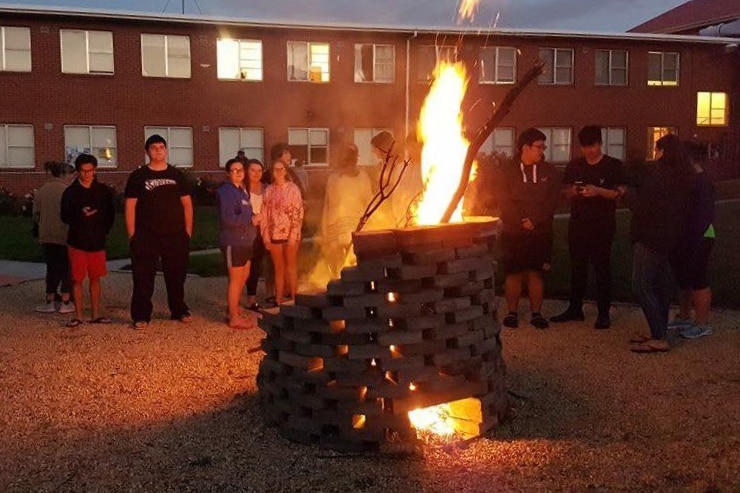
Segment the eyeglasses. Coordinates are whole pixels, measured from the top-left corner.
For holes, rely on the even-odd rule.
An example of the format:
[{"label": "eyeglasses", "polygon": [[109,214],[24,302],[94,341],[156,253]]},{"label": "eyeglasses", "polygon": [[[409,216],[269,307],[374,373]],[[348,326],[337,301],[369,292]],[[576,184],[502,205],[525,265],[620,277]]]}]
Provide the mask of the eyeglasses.
[{"label": "eyeglasses", "polygon": [[82,168],[78,170],[79,175],[80,174],[87,173],[93,173],[95,170],[95,168],[86,169]]},{"label": "eyeglasses", "polygon": [[235,168],[230,170],[229,173],[236,174],[240,173],[244,173],[244,169],[242,168]]}]

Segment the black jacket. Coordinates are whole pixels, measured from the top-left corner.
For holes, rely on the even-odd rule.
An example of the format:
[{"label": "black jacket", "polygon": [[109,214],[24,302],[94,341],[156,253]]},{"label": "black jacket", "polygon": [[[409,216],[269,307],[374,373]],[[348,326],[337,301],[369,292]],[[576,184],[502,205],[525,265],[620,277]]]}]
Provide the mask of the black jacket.
[{"label": "black jacket", "polygon": [[[522,226],[522,221],[528,217],[535,226],[534,232],[546,232],[552,230],[553,216],[561,191],[561,178],[554,166],[549,163],[543,162],[537,164],[537,178],[536,183],[533,176],[528,176],[526,183],[520,166],[520,162],[517,158],[498,167],[496,179],[496,191],[503,231],[511,233],[528,233]],[[533,175],[531,167],[525,167],[525,172],[529,175]]]},{"label": "black jacket", "polygon": [[62,198],[61,217],[63,222],[69,225],[67,244],[74,248],[88,252],[103,250],[105,246],[105,240],[114,222],[115,214],[112,190],[107,186],[102,184],[95,180],[89,188],[83,187],[77,179],[64,192]]}]

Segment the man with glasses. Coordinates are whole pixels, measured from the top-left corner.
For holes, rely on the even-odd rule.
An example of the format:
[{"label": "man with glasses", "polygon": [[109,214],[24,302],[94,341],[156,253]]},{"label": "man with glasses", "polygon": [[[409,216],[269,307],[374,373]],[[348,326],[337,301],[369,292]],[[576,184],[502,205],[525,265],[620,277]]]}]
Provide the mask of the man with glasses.
[{"label": "man with glasses", "polygon": [[150,163],[132,172],[125,187],[125,216],[127,232],[130,240],[130,250],[132,263],[133,289],[131,305],[131,313],[134,329],[145,329],[150,321],[153,308],[152,300],[157,263],[160,258],[164,277],[171,319],[186,323],[192,322],[192,315],[184,300],[184,288],[189,258],[189,243],[193,230],[193,208],[184,174],[167,162],[167,142],[162,136],[155,134],[146,139],[145,150]]}]

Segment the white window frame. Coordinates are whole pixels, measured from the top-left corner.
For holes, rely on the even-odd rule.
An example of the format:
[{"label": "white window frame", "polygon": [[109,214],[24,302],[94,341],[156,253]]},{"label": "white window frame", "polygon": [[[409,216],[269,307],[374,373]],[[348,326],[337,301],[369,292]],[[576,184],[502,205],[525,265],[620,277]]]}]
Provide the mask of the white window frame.
[{"label": "white window frame", "polygon": [[217,41],[217,76],[219,80],[263,81],[263,56],[262,41],[253,39],[242,39],[220,38]]},{"label": "white window frame", "polygon": [[[35,151],[34,128],[32,124],[10,124],[0,123],[0,169],[33,169],[35,166]],[[15,142],[20,139],[22,142]]]},{"label": "white window frame", "polygon": [[[595,50],[595,85],[600,86],[627,86],[629,81],[629,54],[628,50]],[[605,68],[607,73],[599,75],[599,65],[598,60],[599,56],[606,56],[606,61]],[[624,66],[617,65],[615,54],[624,54]],[[622,73],[624,74],[623,81],[620,81],[616,75]]]},{"label": "white window frame", "polygon": [[[30,33],[30,28],[18,26],[0,26],[0,71],[17,72],[30,72],[32,69],[32,59]],[[14,63],[12,55],[17,55],[18,60]],[[20,39],[13,39],[16,35]]]},{"label": "white window frame", "polygon": [[[96,31],[65,29],[59,29],[62,73],[79,74],[113,75],[114,69],[113,33],[109,31]],[[74,52],[80,49],[82,52]]]},{"label": "white window frame", "polygon": [[[539,49],[539,57],[546,63],[544,72],[539,77],[537,82],[541,85],[574,85],[574,76],[575,54],[574,49],[570,48],[553,48],[543,47]],[[559,58],[559,54],[569,54],[569,64],[561,64]],[[562,69],[568,69],[568,81],[558,75]],[[553,54],[551,56],[545,55],[545,52]]]},{"label": "white window frame", "polygon": [[[662,86],[675,87],[679,85],[680,81],[680,54],[677,52],[664,52],[648,51],[647,84],[649,86]],[[660,79],[650,79],[650,68],[651,60],[655,55],[660,56],[660,67],[658,67],[660,74]],[[666,68],[666,56],[671,56],[675,57],[675,78],[670,78],[669,75],[671,71]]]},{"label": "white window frame", "polygon": [[264,129],[257,127],[219,127],[219,166],[223,167],[228,160],[235,157],[238,151],[243,151],[248,159],[257,159],[264,164],[266,164],[264,160]]},{"label": "white window frame", "polygon": [[372,138],[384,131],[388,132],[392,135],[394,135],[393,129],[389,128],[379,128],[358,127],[354,129],[354,143],[358,149],[358,165],[369,166],[378,164],[379,160],[373,153],[371,142]]},{"label": "white window frame", "polygon": [[[395,80],[395,45],[385,44],[359,43],[354,45],[354,82],[361,83],[393,83]],[[363,47],[372,47],[372,73],[368,79],[363,69]],[[390,60],[384,59],[379,54],[380,49],[390,49]],[[388,73],[387,77],[378,74]]]},{"label": "white window frame", "polygon": [[[417,78],[419,82],[426,83],[430,83],[434,78],[434,70],[440,61],[447,61],[453,63],[457,61],[458,54],[457,47],[453,45],[419,45],[417,48]],[[429,68],[425,65],[431,58],[430,53],[425,53],[434,50],[434,62]]]},{"label": "white window frame", "polygon": [[[300,159],[300,153],[294,152],[295,147],[306,147],[306,161],[303,165],[310,166],[328,166],[330,159],[330,137],[329,128],[290,127],[288,130],[288,146],[290,147],[293,158]],[[325,149],[324,153],[327,159],[319,160],[313,155],[317,149]],[[322,139],[325,143],[321,143]],[[323,139],[320,136],[324,135]]]},{"label": "white window frame", "polygon": [[[144,126],[144,138],[146,139],[155,134],[159,134],[167,141],[168,155],[168,163],[179,168],[192,168],[194,164],[193,153],[193,131],[192,127],[176,126]],[[181,143],[180,137],[189,135],[189,142]],[[146,162],[149,162],[148,157],[146,157]]]},{"label": "white window frame", "polygon": [[[142,33],[140,37],[141,41],[141,52],[142,76],[147,77],[182,78],[188,79],[191,78],[191,59],[190,40],[189,36]],[[155,54],[150,54],[148,57],[145,50],[146,40],[150,41],[161,41],[161,53],[156,53],[157,57],[162,56],[158,60],[154,58]],[[149,63],[157,63],[163,65],[163,70],[157,70],[156,73],[149,74],[146,68]],[[185,52],[178,52],[179,46],[174,42],[184,43],[181,48],[185,48]],[[182,67],[184,71],[181,75],[176,73],[177,67]],[[158,51],[160,46],[156,46]]]},{"label": "white window frame", "polygon": [[[697,126],[727,126],[729,122],[728,114],[729,94],[725,92],[711,91],[699,91],[697,94],[697,103],[696,122]],[[708,99],[707,103],[703,104],[702,99]],[[721,106],[718,100],[722,100]]]},{"label": "white window frame", "polygon": [[[480,48],[478,61],[479,65],[479,82],[482,84],[515,84],[517,76],[517,56],[518,52],[516,48],[505,46],[486,46]],[[513,53],[513,63],[510,65],[505,65],[501,63],[501,52]],[[501,72],[506,68],[511,68],[511,77],[504,76]],[[493,64],[490,69],[485,65],[489,62]],[[493,77],[487,77],[485,72],[492,73]]]},{"label": "white window frame", "polygon": [[656,160],[655,143],[662,137],[669,134],[678,135],[678,128],[669,126],[655,126],[647,128],[647,160]]},{"label": "white window frame", "polygon": [[[303,82],[326,83],[330,82],[330,71],[331,50],[330,43],[326,42],[300,41],[288,41],[286,45],[287,49],[287,80],[293,82]],[[300,53],[296,53],[296,47],[303,46],[305,50],[305,59],[300,60]],[[302,70],[301,66],[290,62],[301,62],[305,63],[305,71]],[[320,53],[324,47],[327,53]]]},{"label": "white window frame", "polygon": [[496,153],[505,155],[512,158],[516,153],[515,127],[495,127],[493,131],[484,142],[481,146],[479,152],[490,154]]},{"label": "white window frame", "polygon": [[602,127],[601,131],[602,141],[602,150],[605,154],[623,161],[626,159],[626,145],[627,131],[626,127]]},{"label": "white window frame", "polygon": [[[80,153],[86,153],[95,156],[98,160],[98,167],[103,168],[116,168],[118,164],[117,141],[117,130],[115,126],[109,125],[64,125],[65,157],[66,162],[74,165],[74,161]],[[73,142],[72,135],[73,132],[84,136],[84,138]],[[109,133],[112,129],[112,139],[100,134]]]},{"label": "white window frame", "polygon": [[546,136],[545,144],[547,148],[544,152],[546,161],[556,163],[563,163],[571,161],[572,151],[572,136],[573,132],[571,127],[540,127],[539,130],[543,132]]}]

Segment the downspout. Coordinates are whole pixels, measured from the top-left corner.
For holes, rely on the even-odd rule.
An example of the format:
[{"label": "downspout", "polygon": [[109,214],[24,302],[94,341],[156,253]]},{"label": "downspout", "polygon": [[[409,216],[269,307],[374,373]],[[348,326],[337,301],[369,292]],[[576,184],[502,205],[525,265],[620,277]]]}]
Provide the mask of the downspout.
[{"label": "downspout", "polygon": [[403,138],[404,143],[409,133],[409,129],[410,123],[409,121],[410,113],[410,41],[418,36],[418,32],[414,31],[413,35],[407,39],[406,52],[406,63],[405,86],[405,126]]}]

